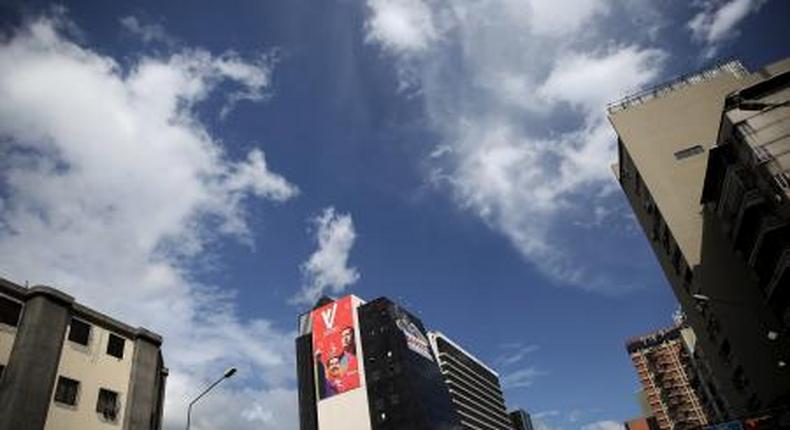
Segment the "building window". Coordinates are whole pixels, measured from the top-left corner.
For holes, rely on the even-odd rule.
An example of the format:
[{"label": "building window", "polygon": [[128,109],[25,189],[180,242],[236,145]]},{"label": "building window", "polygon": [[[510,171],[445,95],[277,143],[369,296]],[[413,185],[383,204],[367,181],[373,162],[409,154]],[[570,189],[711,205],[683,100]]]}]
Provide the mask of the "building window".
[{"label": "building window", "polygon": [[90,337],[91,327],[89,324],[77,319],[73,318],[71,320],[69,334],[69,340],[79,344],[87,346],[89,342]]},{"label": "building window", "polygon": [[111,333],[109,336],[107,347],[107,354],[115,357],[121,359],[123,358],[125,344],[125,340],[121,337]]},{"label": "building window", "polygon": [[77,381],[63,376],[59,376],[54,398],[55,402],[76,407],[80,383]]},{"label": "building window", "polygon": [[97,402],[96,411],[105,419],[111,421],[116,421],[118,414],[118,393],[102,388],[100,388]]},{"label": "building window", "polygon": [[14,327],[18,325],[19,318],[21,313],[22,305],[18,302],[9,299],[5,297],[0,296],[0,324],[5,324]]},{"label": "building window", "polygon": [[674,155],[677,160],[681,160],[696,155],[704,153],[706,151],[699,145],[695,145],[688,148],[675,152]]}]

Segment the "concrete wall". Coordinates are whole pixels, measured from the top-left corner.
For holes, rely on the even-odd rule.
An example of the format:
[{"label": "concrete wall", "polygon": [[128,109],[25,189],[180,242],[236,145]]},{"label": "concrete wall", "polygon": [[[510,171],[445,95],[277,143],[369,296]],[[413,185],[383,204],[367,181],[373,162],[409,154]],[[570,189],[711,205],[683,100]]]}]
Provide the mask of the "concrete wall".
[{"label": "concrete wall", "polygon": [[[128,393],[135,344],[132,339],[125,338],[123,359],[119,359],[106,353],[110,333],[119,334],[102,327],[92,324],[89,344],[84,346],[68,340],[68,333],[64,342],[58,369],[58,376],[64,376],[79,381],[80,385],[77,406],[64,405],[54,402],[54,392],[46,423],[45,430],[94,429],[120,429],[124,419],[124,407]],[[109,421],[96,411],[97,401],[100,387],[118,393],[119,415],[114,421]]]},{"label": "concrete wall", "polygon": [[744,78],[729,74],[722,74],[713,79],[686,87],[664,96],[610,115],[610,120],[654,199],[659,205],[663,217],[670,228],[686,260],[692,267],[699,263],[702,228],[701,206],[700,202],[707,162],[707,152],[681,160],[676,159],[674,153],[698,144],[708,151],[717,141],[719,123],[726,95],[757,80],[753,78]]},{"label": "concrete wall", "polygon": [[[17,328],[0,323],[0,365],[7,365],[14,341],[16,336]],[[1,295],[5,298],[12,300],[14,299],[5,295]]]}]

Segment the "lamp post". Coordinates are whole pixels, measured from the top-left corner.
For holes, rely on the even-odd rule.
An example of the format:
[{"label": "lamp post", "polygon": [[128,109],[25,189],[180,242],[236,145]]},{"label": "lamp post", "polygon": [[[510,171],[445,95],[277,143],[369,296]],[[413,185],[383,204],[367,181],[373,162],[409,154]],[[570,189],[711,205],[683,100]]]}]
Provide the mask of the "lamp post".
[{"label": "lamp post", "polygon": [[194,399],[189,403],[188,409],[186,429],[190,430],[191,420],[191,413],[193,405],[211,390],[220,383],[224,380],[229,378],[234,375],[238,370],[234,367],[229,367],[224,373],[221,378],[217,380],[210,385]]}]

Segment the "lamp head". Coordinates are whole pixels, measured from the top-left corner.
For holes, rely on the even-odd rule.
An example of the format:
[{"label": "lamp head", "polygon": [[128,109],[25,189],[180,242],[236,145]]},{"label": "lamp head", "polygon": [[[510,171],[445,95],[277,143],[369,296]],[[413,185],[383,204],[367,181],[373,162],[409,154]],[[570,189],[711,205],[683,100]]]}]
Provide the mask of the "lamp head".
[{"label": "lamp head", "polygon": [[224,378],[229,378],[234,375],[237,371],[238,370],[234,367],[231,367],[227,369],[224,374]]}]

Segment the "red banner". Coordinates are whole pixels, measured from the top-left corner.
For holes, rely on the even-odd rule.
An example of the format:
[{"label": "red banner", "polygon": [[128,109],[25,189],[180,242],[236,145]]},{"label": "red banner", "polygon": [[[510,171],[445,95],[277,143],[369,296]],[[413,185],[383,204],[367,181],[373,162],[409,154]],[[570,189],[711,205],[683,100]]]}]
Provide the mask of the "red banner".
[{"label": "red banner", "polygon": [[347,296],[327,305],[312,311],[313,330],[312,332],[315,370],[319,399],[323,399],[355,389],[360,386],[360,379],[353,316],[353,306],[351,297]]}]

